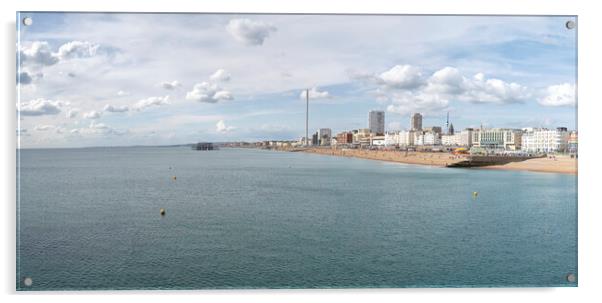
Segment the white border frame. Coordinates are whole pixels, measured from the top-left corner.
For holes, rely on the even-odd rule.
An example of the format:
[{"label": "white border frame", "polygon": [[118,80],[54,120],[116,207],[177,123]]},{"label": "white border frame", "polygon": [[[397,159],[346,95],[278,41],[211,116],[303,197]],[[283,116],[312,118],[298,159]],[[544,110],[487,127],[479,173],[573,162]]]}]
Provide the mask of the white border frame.
[{"label": "white border frame", "polygon": [[[531,1],[417,0],[405,3],[382,0],[361,1],[357,0],[259,0],[195,1],[191,0],[147,1],[105,0],[92,3],[71,3],[67,0],[44,1],[40,0],[10,0],[1,2],[2,29],[3,35],[2,59],[4,72],[0,73],[3,98],[3,128],[0,136],[4,144],[2,161],[4,172],[1,176],[4,199],[1,218],[2,236],[0,287],[5,301],[77,302],[81,301],[102,302],[108,299],[103,295],[112,294],[115,299],[138,300],[149,302],[159,302],[173,299],[167,296],[176,296],[178,301],[190,302],[200,299],[220,301],[277,302],[284,300],[296,302],[317,301],[330,302],[334,301],[359,302],[374,300],[392,302],[400,299],[455,302],[497,302],[520,301],[577,302],[595,300],[598,292],[601,249],[600,236],[595,233],[602,229],[598,215],[602,209],[596,188],[600,181],[596,177],[601,168],[595,152],[602,147],[600,134],[595,133],[595,128],[598,124],[602,98],[598,88],[601,49],[599,40],[599,30],[602,22],[594,1],[589,2],[580,0],[568,1],[543,0]],[[16,157],[15,72],[16,11],[31,11],[188,12],[306,13],[445,14],[578,15],[579,37],[578,57],[579,101],[580,162],[579,173],[579,288],[572,288],[414,289],[286,290],[210,290],[188,291],[111,291],[57,292],[15,292],[16,186]]]}]

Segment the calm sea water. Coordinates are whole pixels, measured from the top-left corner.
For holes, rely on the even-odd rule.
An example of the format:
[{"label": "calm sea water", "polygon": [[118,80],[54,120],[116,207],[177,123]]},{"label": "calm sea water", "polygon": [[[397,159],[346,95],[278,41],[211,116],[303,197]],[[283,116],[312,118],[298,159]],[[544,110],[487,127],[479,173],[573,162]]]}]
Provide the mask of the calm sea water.
[{"label": "calm sea water", "polygon": [[[435,168],[311,154],[238,149],[203,152],[182,148],[139,148],[102,148],[20,151],[20,198],[18,209],[17,287],[25,290],[110,289],[286,288],[518,286],[575,286],[565,278],[577,270],[576,176],[525,172]],[[34,283],[28,288],[22,281],[29,276]],[[166,208],[166,216],[160,216],[159,208]],[[473,191],[479,191],[477,200],[472,197]]]}]

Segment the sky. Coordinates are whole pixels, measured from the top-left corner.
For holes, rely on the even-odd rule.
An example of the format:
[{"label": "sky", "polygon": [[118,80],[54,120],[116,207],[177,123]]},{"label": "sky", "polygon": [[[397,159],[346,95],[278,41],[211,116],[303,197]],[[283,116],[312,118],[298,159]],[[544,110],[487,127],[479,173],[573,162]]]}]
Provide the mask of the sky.
[{"label": "sky", "polygon": [[[20,13],[17,22],[17,135],[20,148],[37,148],[179,144],[207,141],[297,140],[305,134],[305,89],[309,89],[310,108],[309,131],[331,127],[333,133],[367,127],[369,110],[384,110],[386,131],[409,129],[411,113],[420,112],[424,117],[423,126],[444,126],[447,113],[456,130],[471,127],[576,127],[576,29],[567,29],[566,22],[576,18],[563,16],[464,16],[179,14]],[[34,23],[26,27],[20,21],[29,16]]]}]

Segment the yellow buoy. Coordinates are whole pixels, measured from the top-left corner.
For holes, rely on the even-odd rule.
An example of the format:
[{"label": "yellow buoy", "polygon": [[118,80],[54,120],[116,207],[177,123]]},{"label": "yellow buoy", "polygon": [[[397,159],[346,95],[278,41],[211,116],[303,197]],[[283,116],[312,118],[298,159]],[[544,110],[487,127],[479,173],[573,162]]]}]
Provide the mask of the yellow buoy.
[{"label": "yellow buoy", "polygon": [[166,212],[164,208],[161,208],[160,211],[160,215],[163,216],[164,216]]},{"label": "yellow buoy", "polygon": [[472,193],[473,198],[477,198],[478,194],[479,193],[475,191],[475,192]]},{"label": "yellow buoy", "polygon": [[176,176],[174,176],[171,178],[175,181],[177,179]]}]

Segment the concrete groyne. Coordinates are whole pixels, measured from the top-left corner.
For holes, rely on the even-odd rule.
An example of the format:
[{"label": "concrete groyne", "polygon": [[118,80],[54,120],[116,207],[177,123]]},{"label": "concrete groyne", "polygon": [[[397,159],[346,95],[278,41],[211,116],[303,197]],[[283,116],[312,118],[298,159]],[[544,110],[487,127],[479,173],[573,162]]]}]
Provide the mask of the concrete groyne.
[{"label": "concrete groyne", "polygon": [[488,166],[503,165],[514,162],[520,162],[532,159],[540,157],[527,156],[493,155],[471,155],[467,156],[460,161],[456,161],[448,164],[446,167],[481,167]]}]

